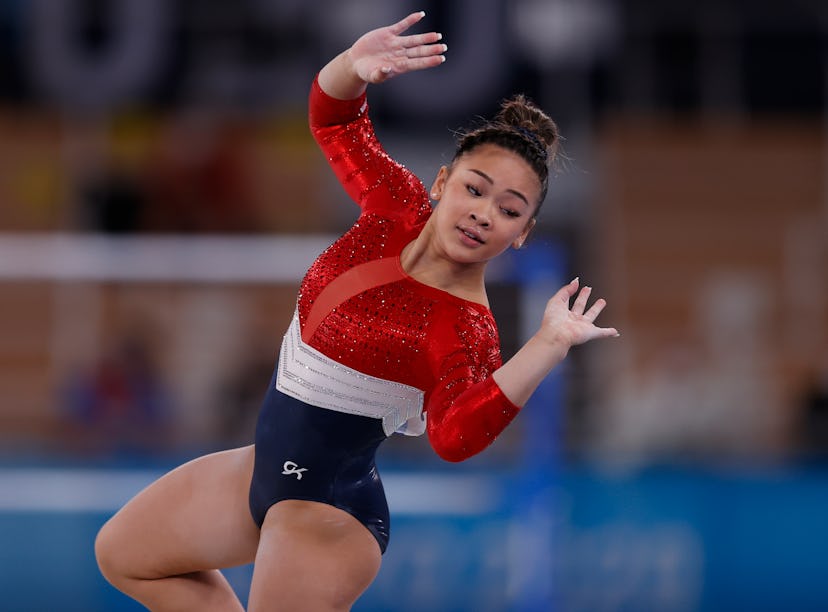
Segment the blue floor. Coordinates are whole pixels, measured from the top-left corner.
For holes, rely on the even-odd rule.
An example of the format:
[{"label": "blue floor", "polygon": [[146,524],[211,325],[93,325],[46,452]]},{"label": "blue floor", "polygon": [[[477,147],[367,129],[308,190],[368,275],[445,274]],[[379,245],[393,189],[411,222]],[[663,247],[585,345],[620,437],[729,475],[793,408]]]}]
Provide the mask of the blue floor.
[{"label": "blue floor", "polygon": [[[566,471],[539,487],[539,481],[517,483],[513,475],[481,475],[445,480],[445,474],[386,473],[392,511],[392,540],[378,579],[355,608],[355,612],[426,610],[446,611],[595,610],[663,611],[796,610],[801,612],[828,610],[828,472],[823,469],[793,469],[746,473],[654,468],[624,476],[609,476],[582,469]],[[94,534],[113,510],[70,502],[75,508],[15,507],[3,485],[21,486],[0,469],[0,498],[8,501],[0,513],[0,590],[3,612],[61,611],[106,612],[144,610],[112,589],[97,573],[93,552]],[[246,598],[252,568],[248,566],[225,572],[242,599]]]}]

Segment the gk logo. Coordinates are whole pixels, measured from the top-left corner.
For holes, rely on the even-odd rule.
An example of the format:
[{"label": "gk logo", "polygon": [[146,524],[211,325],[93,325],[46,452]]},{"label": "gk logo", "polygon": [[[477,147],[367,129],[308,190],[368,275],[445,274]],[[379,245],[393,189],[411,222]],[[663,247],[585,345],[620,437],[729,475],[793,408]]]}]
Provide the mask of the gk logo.
[{"label": "gk logo", "polygon": [[282,474],[285,475],[296,475],[298,481],[302,479],[302,472],[307,471],[307,468],[299,468],[298,464],[289,460],[284,462]]}]

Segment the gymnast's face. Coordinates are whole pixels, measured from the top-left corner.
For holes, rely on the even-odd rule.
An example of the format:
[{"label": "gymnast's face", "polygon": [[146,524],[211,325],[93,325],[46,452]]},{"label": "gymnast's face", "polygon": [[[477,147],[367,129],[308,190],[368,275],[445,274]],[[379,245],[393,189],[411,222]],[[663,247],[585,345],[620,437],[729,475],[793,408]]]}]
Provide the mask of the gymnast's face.
[{"label": "gymnast's face", "polygon": [[451,167],[442,167],[431,189],[431,197],[439,202],[434,213],[436,246],[449,258],[460,263],[484,263],[511,247],[519,248],[535,224],[534,215],[539,205],[541,186],[538,177],[526,161],[516,153],[494,144],[484,144],[470,151],[454,161]]}]

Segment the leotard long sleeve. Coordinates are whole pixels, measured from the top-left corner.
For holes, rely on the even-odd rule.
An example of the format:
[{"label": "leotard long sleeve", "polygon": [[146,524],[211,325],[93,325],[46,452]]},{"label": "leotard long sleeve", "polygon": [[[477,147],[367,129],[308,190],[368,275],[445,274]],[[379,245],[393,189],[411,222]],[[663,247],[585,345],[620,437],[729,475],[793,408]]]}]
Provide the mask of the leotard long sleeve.
[{"label": "leotard long sleeve", "polygon": [[308,344],[335,361],[369,375],[410,385],[423,391],[429,441],[438,455],[449,461],[461,461],[485,449],[520,411],[504,394],[490,375],[502,364],[498,332],[491,311],[483,305],[462,299],[413,279],[401,268],[400,253],[419,233],[432,212],[425,186],[412,172],[389,157],[374,134],[365,95],[355,100],[340,101],[325,94],[315,79],[309,96],[310,129],[345,191],[362,208],[356,224],[314,261],[302,282],[297,305],[302,338]]}]

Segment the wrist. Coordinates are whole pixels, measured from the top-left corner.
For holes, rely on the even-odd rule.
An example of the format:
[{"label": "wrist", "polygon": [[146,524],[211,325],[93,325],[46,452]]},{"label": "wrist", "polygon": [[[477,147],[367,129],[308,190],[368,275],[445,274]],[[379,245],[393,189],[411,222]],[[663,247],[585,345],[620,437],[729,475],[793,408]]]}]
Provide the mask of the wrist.
[{"label": "wrist", "polygon": [[565,357],[568,350],[568,344],[552,341],[536,333],[517,352],[514,356],[493,373],[494,380],[508,399],[517,406],[523,406],[537,387]]},{"label": "wrist", "polygon": [[544,333],[546,330],[540,330],[533,335],[528,342],[536,345],[538,349],[549,355],[557,362],[564,359],[572,345],[567,339],[557,334]]},{"label": "wrist", "polygon": [[351,100],[360,97],[365,91],[367,84],[359,75],[352,59],[349,48],[341,53],[324,67],[319,74],[318,81],[320,86],[326,94],[333,98],[341,100]]},{"label": "wrist", "polygon": [[340,54],[339,60],[341,63],[341,69],[343,73],[343,77],[345,78],[353,84],[367,84],[359,75],[354,61],[352,55],[352,49],[349,47]]}]

